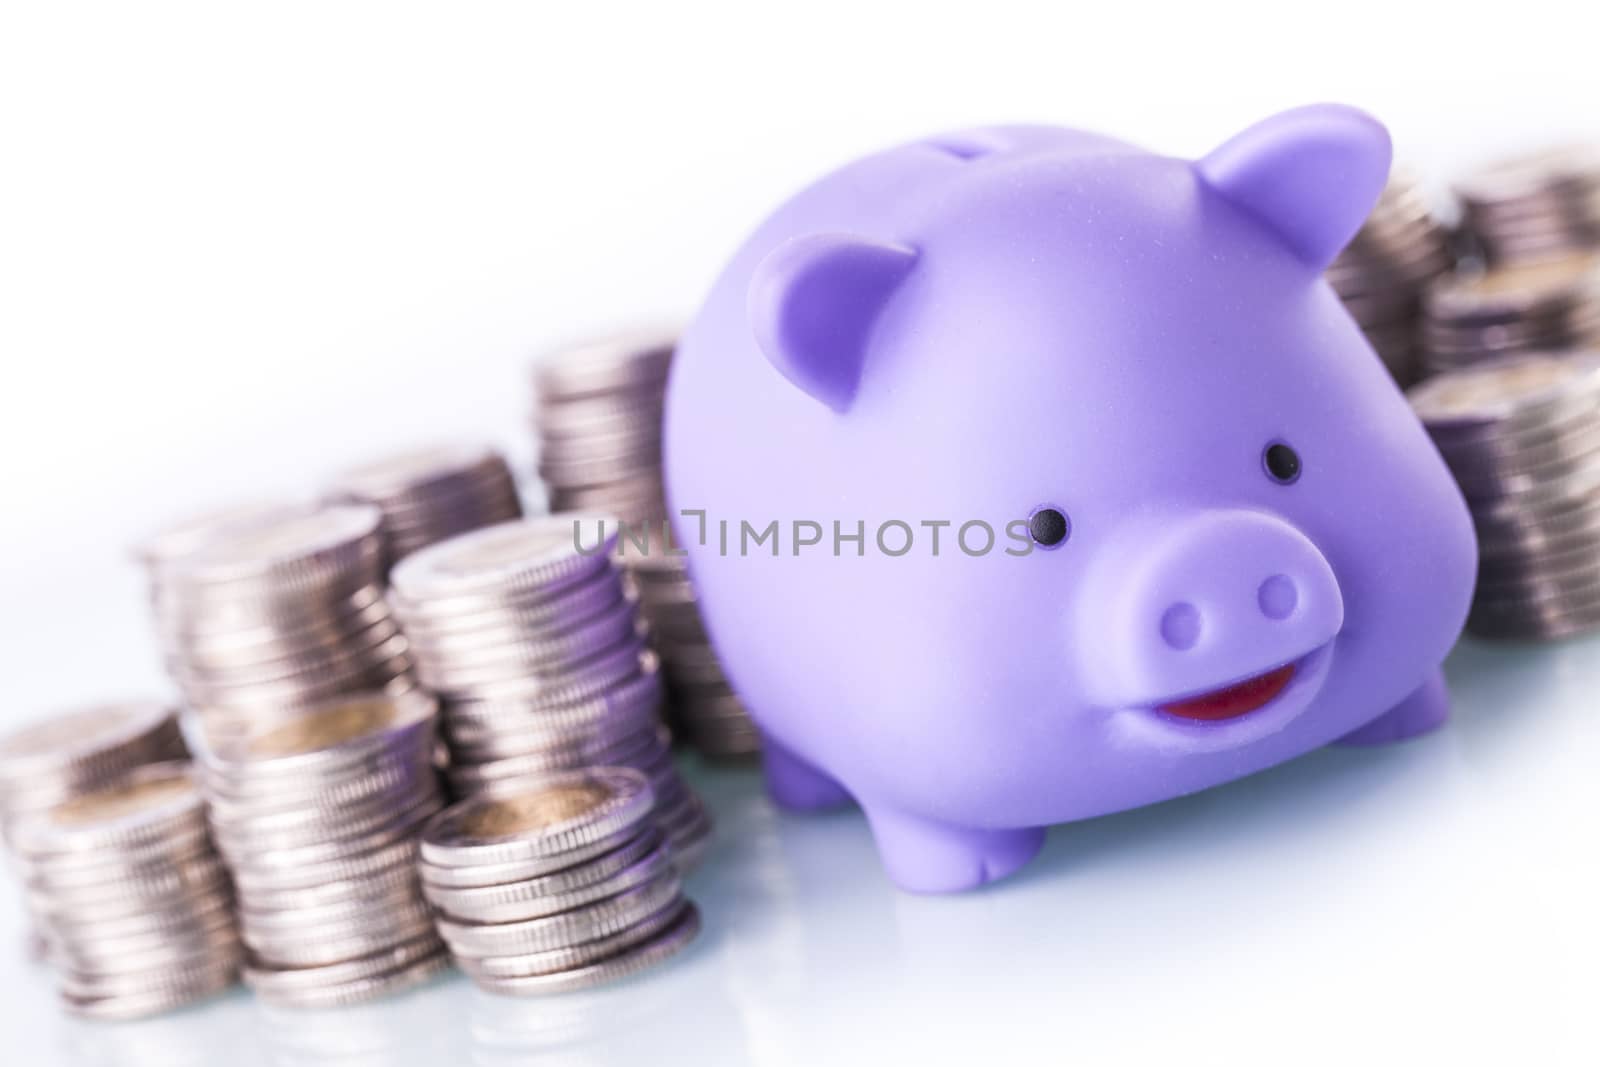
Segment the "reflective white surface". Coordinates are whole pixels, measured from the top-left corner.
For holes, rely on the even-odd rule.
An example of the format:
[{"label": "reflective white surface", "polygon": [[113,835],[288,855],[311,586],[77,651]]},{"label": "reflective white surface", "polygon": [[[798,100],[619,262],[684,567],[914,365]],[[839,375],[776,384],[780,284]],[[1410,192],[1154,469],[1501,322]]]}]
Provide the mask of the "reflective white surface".
[{"label": "reflective white surface", "polygon": [[539,1000],[508,1000],[481,994],[457,974],[387,1002],[329,1013],[271,1012],[242,992],[156,1021],[118,1025],[79,1023],[58,1012],[46,971],[22,961],[22,925],[10,885],[0,901],[7,948],[0,969],[6,1063],[178,1066],[193,1064],[751,1064],[802,1067],[839,1063],[1106,1062],[1395,1062],[1399,1055],[1548,1063],[1592,1062],[1600,923],[1600,637],[1547,648],[1462,645],[1447,666],[1458,706],[1451,725],[1430,737],[1383,749],[1330,749],[1224,788],[1147,809],[1054,830],[1042,857],[1018,877],[972,895],[926,899],[895,892],[881,875],[861,816],[782,817],[768,806],[752,769],[691,768],[720,819],[720,842],[688,887],[707,917],[702,940],[664,969],[604,990]]}]

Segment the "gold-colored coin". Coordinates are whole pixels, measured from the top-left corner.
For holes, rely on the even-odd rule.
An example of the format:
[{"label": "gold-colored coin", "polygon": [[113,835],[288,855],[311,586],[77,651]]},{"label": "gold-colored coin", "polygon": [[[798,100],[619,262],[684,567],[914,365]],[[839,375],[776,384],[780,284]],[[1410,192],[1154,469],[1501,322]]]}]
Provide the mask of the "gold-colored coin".
[{"label": "gold-colored coin", "polygon": [[373,696],[361,696],[286,722],[259,735],[248,742],[247,751],[253,757],[265,759],[302,754],[317,751],[370,735],[395,723],[399,710],[393,701]]},{"label": "gold-colored coin", "polygon": [[53,809],[50,816],[55,823],[64,826],[80,826],[129,817],[158,808],[182,796],[195,794],[196,790],[192,781],[185,776],[135,779],[124,784],[74,798]]},{"label": "gold-colored coin", "polygon": [[496,837],[538,830],[577,819],[597,810],[613,797],[613,792],[597,783],[582,782],[562,785],[497,801],[471,813],[462,823],[462,830],[471,836]]}]

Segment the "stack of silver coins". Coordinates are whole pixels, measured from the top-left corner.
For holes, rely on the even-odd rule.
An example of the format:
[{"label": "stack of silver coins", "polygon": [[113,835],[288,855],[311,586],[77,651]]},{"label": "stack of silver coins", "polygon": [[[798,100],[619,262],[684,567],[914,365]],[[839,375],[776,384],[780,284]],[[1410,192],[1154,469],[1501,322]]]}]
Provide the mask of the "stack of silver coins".
[{"label": "stack of silver coins", "polygon": [[1482,637],[1553,639],[1600,626],[1600,353],[1508,356],[1434,378],[1411,390],[1411,402],[1456,478],[1474,516],[1479,544],[1479,575],[1467,628]]},{"label": "stack of silver coins", "polygon": [[743,758],[760,752],[760,739],[755,725],[723,672],[706,630],[683,555],[663,551],[639,552],[630,541],[620,542],[617,560],[631,579],[631,586],[651,627],[654,647],[661,657],[667,679],[673,726],[689,744],[704,755],[715,758]]},{"label": "stack of silver coins", "polygon": [[539,440],[539,470],[548,487],[552,512],[602,511],[624,520],[640,548],[625,547],[617,560],[635,580],[643,612],[651,624],[669,690],[669,716],[683,738],[709,756],[747,756],[759,751],[757,731],[725,677],[703,626],[684,557],[671,543],[660,463],[664,400],[674,341],[673,336],[659,332],[627,335],[558,352],[546,357],[536,369],[537,406],[535,424]]},{"label": "stack of silver coins", "polygon": [[1517,264],[1452,275],[1438,281],[1428,291],[1424,299],[1423,356],[1427,373],[1440,373],[1508,354],[1586,347],[1600,341],[1600,260],[1589,255]]},{"label": "stack of silver coins", "polygon": [[1535,261],[1600,250],[1600,144],[1566,146],[1492,164],[1456,184],[1456,191],[1463,203],[1463,223],[1489,264]]},{"label": "stack of silver coins", "polygon": [[32,910],[46,925],[61,998],[70,1011],[95,1018],[122,1019],[156,1014],[220,991],[236,982],[242,957],[228,875],[208,839],[203,801],[186,763],[167,763],[142,766],[103,791],[88,793],[14,823],[13,842]]},{"label": "stack of silver coins", "polygon": [[250,953],[244,979],[263,999],[287,1007],[327,1007],[369,999],[414,984],[441,969],[447,963],[421,892],[416,865],[417,843],[422,827],[445,804],[435,769],[436,704],[422,693],[393,696],[376,693],[348,695],[251,732],[206,745],[199,751],[199,781],[208,801],[213,838],[235,879],[240,930]]},{"label": "stack of silver coins", "polygon": [[208,524],[194,524],[187,548],[182,538],[155,539],[166,551],[148,550],[154,612],[157,631],[171,677],[209,735],[247,730],[250,725],[348,693],[382,689],[398,692],[411,686],[407,645],[383,598],[384,554],[380,510],[367,504],[316,507],[267,507]]},{"label": "stack of silver coins", "polygon": [[536,428],[539,450],[538,470],[546,486],[551,512],[596,512],[614,515],[627,523],[659,523],[667,514],[661,471],[661,443],[666,384],[674,350],[673,335],[650,330],[563,350],[546,358],[536,367]]},{"label": "stack of silver coins", "polygon": [[387,554],[390,565],[423,547],[470,530],[521,517],[522,508],[511,472],[502,454],[485,447],[449,446],[421,449],[349,470],[338,476],[326,496],[332,503],[364,503],[378,507],[382,513]]},{"label": "stack of silver coins", "polygon": [[[0,738],[0,842],[9,846],[11,823],[48,810],[75,797],[108,787],[143,765],[189,758],[174,710],[159,703],[131,702],[80,707],[22,727]],[[32,917],[31,949],[36,958],[47,959],[50,954],[48,931],[38,915]]]},{"label": "stack of silver coins", "polygon": [[489,527],[438,544],[409,557],[392,571],[391,603],[412,645],[420,681],[441,699],[451,758],[449,776],[457,794],[506,794],[552,772],[602,764],[633,766],[647,774],[654,785],[658,819],[682,864],[693,863],[710,837],[709,815],[677,773],[659,716],[661,688],[654,655],[648,649],[636,606],[614,564],[616,521],[592,516],[550,516]]},{"label": "stack of silver coins", "polygon": [[679,876],[650,814],[654,805],[648,780],[626,768],[600,767],[553,777],[515,794],[470,798],[445,811],[428,826],[422,842],[422,870],[426,895],[439,911],[438,927],[459,965],[486,991],[507,994],[553,993],[589,987],[637,973],[679,952],[700,931],[699,911],[682,894]]},{"label": "stack of silver coins", "polygon": [[1364,226],[1328,271],[1328,279],[1400,386],[1410,385],[1419,374],[1419,323],[1422,293],[1429,284],[1455,267],[1450,231],[1434,216],[1420,183],[1409,171],[1398,170],[1392,178]]}]

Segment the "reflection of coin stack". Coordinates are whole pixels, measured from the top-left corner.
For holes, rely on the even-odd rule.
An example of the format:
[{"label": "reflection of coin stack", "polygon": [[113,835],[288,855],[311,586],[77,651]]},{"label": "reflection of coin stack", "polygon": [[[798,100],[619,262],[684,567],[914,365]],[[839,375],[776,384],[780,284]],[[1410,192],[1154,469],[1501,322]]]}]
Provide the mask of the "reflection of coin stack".
[{"label": "reflection of coin stack", "polygon": [[550,778],[519,793],[472,798],[454,806],[429,825],[422,842],[422,867],[427,896],[440,912],[438,927],[460,965],[486,991],[512,994],[559,992],[592,986],[639,972],[675,954],[699,932],[699,911],[682,895],[679,877],[651,815],[653,804],[649,782],[638,772],[622,768],[600,767]]},{"label": "reflection of coin stack", "polygon": [[206,526],[201,523],[189,549],[143,553],[158,560],[150,566],[155,619],[170,674],[208,732],[226,732],[347,693],[379,689],[402,690],[410,686],[407,646],[382,596],[383,550],[378,509],[368,506],[345,505],[320,508],[271,507]]},{"label": "reflection of coin stack", "polygon": [[661,689],[654,658],[646,646],[635,600],[627,594],[611,557],[617,535],[610,521],[602,539],[599,520],[567,516],[524,520],[487,528],[437,544],[403,561],[392,573],[391,601],[411,643],[421,682],[442,698],[453,785],[459,794],[514,792],[552,772],[602,764],[632,766],[648,776],[654,788],[658,819],[682,865],[692,864],[709,840],[709,816],[677,772],[659,718]]},{"label": "reflection of coin stack", "polygon": [[1600,250],[1600,144],[1551,150],[1490,165],[1455,185],[1463,204],[1463,223],[1490,264],[1570,257],[1575,253]]},{"label": "reflection of coin stack", "polygon": [[237,979],[241,954],[227,873],[207,838],[203,802],[185,763],[144,765],[102,791],[84,794],[13,825],[14,847],[27,882],[30,905],[46,925],[63,1003],[76,1013],[103,1018],[129,1018],[165,1011],[226,988]]},{"label": "reflection of coin stack", "polygon": [[1479,575],[1468,628],[1484,637],[1553,638],[1600,626],[1600,353],[1510,356],[1434,378],[1415,388],[1409,398],[1458,481],[1473,513],[1479,541]]},{"label": "reflection of coin stack", "polygon": [[326,1007],[368,999],[411,985],[440,969],[446,962],[420,890],[416,867],[417,839],[424,823],[444,805],[433,762],[436,704],[416,691],[394,698],[378,694],[351,695],[201,749],[201,783],[209,804],[213,835],[237,886],[240,930],[251,954],[245,980],[265,999],[290,1007]]},{"label": "reflection of coin stack", "polygon": [[382,510],[388,563],[394,563],[422,547],[466,531],[521,517],[522,511],[514,480],[502,455],[483,447],[440,447],[415,451],[346,471],[337,478],[327,497],[334,503],[368,503]]},{"label": "reflection of coin stack", "polygon": [[549,489],[552,512],[585,511],[613,514],[631,525],[638,539],[649,538],[645,553],[626,546],[618,560],[636,581],[643,612],[652,629],[668,685],[672,723],[688,742],[708,755],[737,756],[753,754],[760,744],[756,730],[725,678],[702,624],[683,556],[667,554],[664,524],[668,514],[660,468],[662,418],[667,377],[673,352],[672,337],[660,334],[631,335],[563,351],[544,360],[537,369],[539,470]]},{"label": "reflection of coin stack", "polygon": [[1396,172],[1364,226],[1328,271],[1328,279],[1396,379],[1403,387],[1415,379],[1417,371],[1418,322],[1422,292],[1429,283],[1455,266],[1448,232],[1433,215],[1417,181],[1407,172]]},{"label": "reflection of coin stack", "polygon": [[1493,268],[1486,272],[1451,275],[1435,283],[1425,295],[1423,336],[1424,360],[1428,373],[1438,373],[1507,354],[1583,347],[1600,340],[1600,259],[1579,257]]}]

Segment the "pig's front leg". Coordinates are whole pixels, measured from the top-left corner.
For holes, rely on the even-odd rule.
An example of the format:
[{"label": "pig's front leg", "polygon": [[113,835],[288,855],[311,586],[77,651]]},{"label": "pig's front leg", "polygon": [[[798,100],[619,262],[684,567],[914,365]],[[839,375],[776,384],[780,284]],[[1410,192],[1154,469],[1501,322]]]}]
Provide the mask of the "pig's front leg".
[{"label": "pig's front leg", "polygon": [[1337,743],[1351,745],[1378,745],[1407,739],[1427,732],[1443,724],[1449,716],[1449,697],[1441,670],[1436,668],[1422,686],[1389,711],[1340,739]]},{"label": "pig's front leg", "polygon": [[762,758],[769,794],[779,806],[792,811],[820,811],[849,805],[853,799],[836,781],[767,735],[762,736]]},{"label": "pig's front leg", "polygon": [[1043,828],[997,830],[956,827],[864,802],[864,808],[884,865],[892,880],[905,890],[922,893],[940,893],[972,889],[1004,877],[1019,869],[1037,854],[1046,836]]}]

